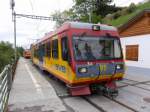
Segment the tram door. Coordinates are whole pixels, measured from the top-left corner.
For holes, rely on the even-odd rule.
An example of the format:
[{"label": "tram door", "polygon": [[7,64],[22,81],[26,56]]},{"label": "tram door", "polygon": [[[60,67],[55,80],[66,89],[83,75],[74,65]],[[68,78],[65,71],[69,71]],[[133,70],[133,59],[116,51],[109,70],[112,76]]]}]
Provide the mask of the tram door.
[{"label": "tram door", "polygon": [[69,69],[70,57],[69,52],[68,39],[67,37],[63,37],[62,39],[61,37],[61,51],[62,65],[62,72],[64,72],[64,74],[68,76],[69,75],[68,71],[69,73]]}]

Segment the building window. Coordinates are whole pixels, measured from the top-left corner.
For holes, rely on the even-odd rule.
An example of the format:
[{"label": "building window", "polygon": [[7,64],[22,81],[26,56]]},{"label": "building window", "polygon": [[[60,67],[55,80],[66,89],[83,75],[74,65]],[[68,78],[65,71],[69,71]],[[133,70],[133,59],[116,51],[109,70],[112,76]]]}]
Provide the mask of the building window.
[{"label": "building window", "polygon": [[67,37],[63,37],[61,40],[61,50],[62,54],[61,52],[62,56],[63,61],[64,60],[68,60],[68,42]]},{"label": "building window", "polygon": [[56,59],[58,58],[58,40],[56,39],[57,40],[53,40],[52,43],[52,57]]},{"label": "building window", "polygon": [[127,45],[126,48],[126,60],[137,61],[138,61],[138,47],[140,46],[136,45]]}]

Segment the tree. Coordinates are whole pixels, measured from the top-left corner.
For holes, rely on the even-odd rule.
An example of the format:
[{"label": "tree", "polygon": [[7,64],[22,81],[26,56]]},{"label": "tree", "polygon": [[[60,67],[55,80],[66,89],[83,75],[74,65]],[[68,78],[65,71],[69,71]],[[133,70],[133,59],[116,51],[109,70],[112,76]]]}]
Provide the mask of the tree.
[{"label": "tree", "polygon": [[64,12],[56,11],[55,12],[55,13],[51,15],[56,21],[57,19],[56,23],[55,28],[57,28],[61,26],[64,22],[69,21],[74,21],[80,19],[78,17],[75,13],[72,7],[71,9],[63,11]]},{"label": "tree", "polygon": [[59,25],[62,25],[64,21],[65,20],[61,19],[63,14],[59,11],[55,11],[55,13],[51,15],[56,21],[56,25],[54,26],[57,28],[61,26]]},{"label": "tree", "polygon": [[14,59],[14,49],[12,48],[12,44],[11,44],[8,42],[2,42],[4,41],[0,42],[0,73],[6,65],[10,63],[11,63],[12,59]]},{"label": "tree", "polygon": [[[112,1],[113,0],[74,0],[75,4],[72,8],[63,12],[55,12],[52,16],[56,18],[58,18],[56,22],[56,27],[60,26],[61,24],[67,20],[79,21],[83,22],[87,22],[98,23],[102,21],[102,17],[103,18],[108,14],[115,12],[121,9],[121,8],[116,7],[115,5],[111,5]],[[60,18],[65,18],[63,19],[58,19]]]},{"label": "tree", "polygon": [[131,3],[129,7],[127,9],[128,13],[131,13],[135,11],[136,9],[136,5],[133,3]]},{"label": "tree", "polygon": [[18,56],[23,56],[23,54],[24,48],[22,47],[17,47],[17,52]]},{"label": "tree", "polygon": [[76,13],[81,14],[78,16],[82,15],[81,17],[81,19],[83,15],[85,16],[89,16],[89,13],[92,13],[93,15],[93,13],[98,16],[101,16],[102,18],[106,16],[107,14],[115,12],[119,10],[121,8],[119,8],[114,5],[110,5],[111,2],[112,4],[112,0],[75,0],[75,7],[74,5],[76,12]]}]

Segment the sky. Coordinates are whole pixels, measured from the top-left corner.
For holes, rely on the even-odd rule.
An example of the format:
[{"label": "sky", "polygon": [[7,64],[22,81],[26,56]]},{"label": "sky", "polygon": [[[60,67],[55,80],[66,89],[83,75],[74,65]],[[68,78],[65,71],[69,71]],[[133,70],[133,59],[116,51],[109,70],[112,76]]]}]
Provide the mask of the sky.
[{"label": "sky", "polygon": [[[51,21],[35,20],[24,18],[17,18],[16,30],[17,30],[16,38],[17,42],[17,46],[22,46],[25,48],[29,48],[31,43],[35,42],[36,40],[37,39],[42,38],[43,35],[47,32],[53,31],[54,30],[55,22],[53,21]],[[63,11],[72,7],[74,3],[73,4],[73,0],[15,0],[15,9],[16,13],[21,14],[30,14],[44,16],[49,16],[55,12],[56,11]],[[10,0],[0,0],[0,41],[8,41],[12,43],[14,42],[13,29],[12,15],[10,7]],[[136,3],[136,4],[143,1],[144,0],[114,0],[113,4],[114,3],[118,6],[127,6],[132,2]]]}]

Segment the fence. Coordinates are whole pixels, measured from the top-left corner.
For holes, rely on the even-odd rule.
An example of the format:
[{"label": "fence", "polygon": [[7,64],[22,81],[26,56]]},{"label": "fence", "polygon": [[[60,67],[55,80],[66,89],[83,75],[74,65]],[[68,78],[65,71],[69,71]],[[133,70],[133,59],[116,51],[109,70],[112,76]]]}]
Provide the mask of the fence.
[{"label": "fence", "polygon": [[9,95],[10,92],[13,79],[15,70],[16,68],[17,61],[14,61],[11,65],[7,65],[2,72],[1,74],[0,72],[0,112],[6,112],[7,110],[7,106]]}]

